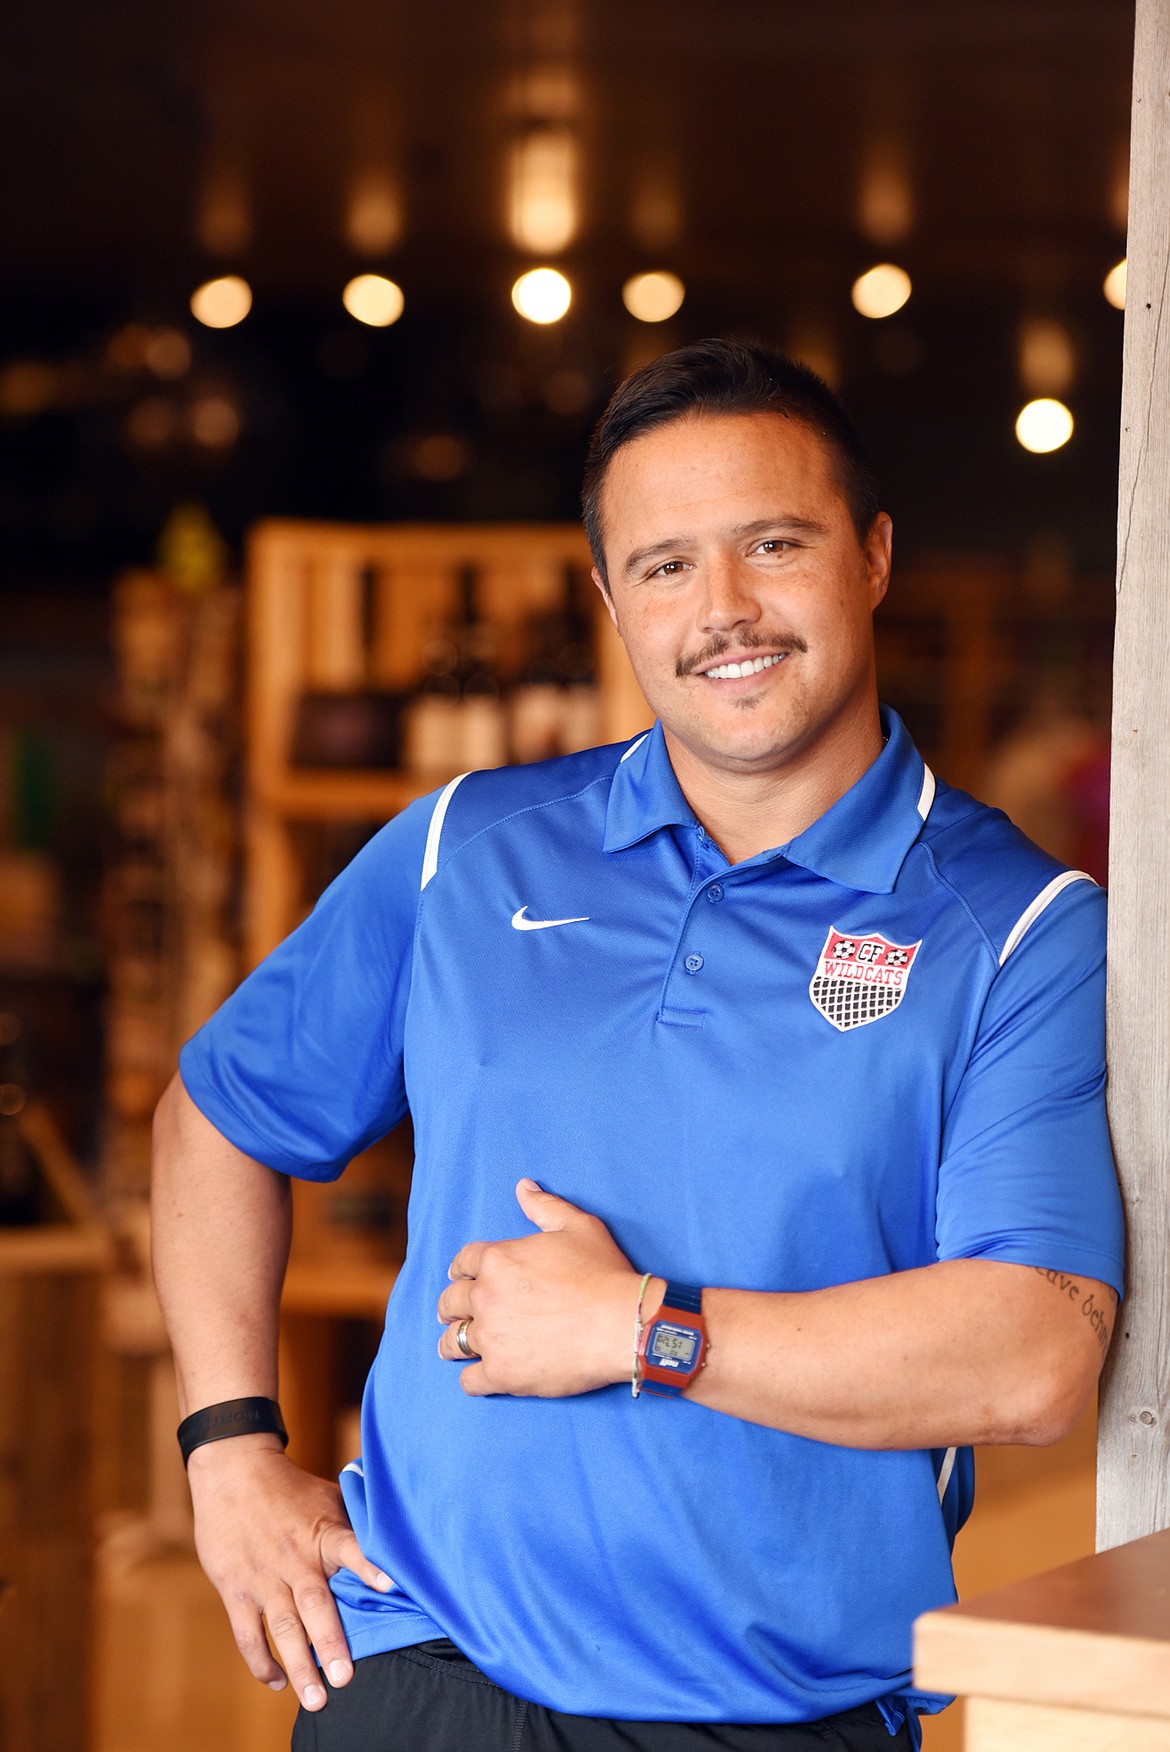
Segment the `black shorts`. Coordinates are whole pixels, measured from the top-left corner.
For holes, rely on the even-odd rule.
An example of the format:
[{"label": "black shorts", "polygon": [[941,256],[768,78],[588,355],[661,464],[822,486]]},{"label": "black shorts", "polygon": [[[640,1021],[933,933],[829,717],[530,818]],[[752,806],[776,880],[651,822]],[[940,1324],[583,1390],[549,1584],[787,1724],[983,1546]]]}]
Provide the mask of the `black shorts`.
[{"label": "black shorts", "polygon": [[445,1638],[357,1660],[351,1683],[337,1690],[327,1686],[328,1702],[321,1712],[299,1711],[294,1729],[291,1752],[710,1752],[715,1747],[727,1752],[911,1752],[912,1740],[907,1726],[891,1737],[876,1705],[868,1704],[812,1723],[792,1725],[622,1721],[563,1714],[519,1698],[494,1684]]}]

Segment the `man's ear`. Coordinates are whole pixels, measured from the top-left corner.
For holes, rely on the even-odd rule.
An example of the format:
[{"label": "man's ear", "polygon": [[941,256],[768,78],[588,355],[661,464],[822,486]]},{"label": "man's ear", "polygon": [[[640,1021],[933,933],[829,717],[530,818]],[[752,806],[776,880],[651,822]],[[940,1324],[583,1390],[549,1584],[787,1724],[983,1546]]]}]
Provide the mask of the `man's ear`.
[{"label": "man's ear", "polygon": [[881,512],[874,520],[866,539],[865,551],[871,606],[875,610],[883,599],[888,589],[892,564],[892,521],[887,513]]},{"label": "man's ear", "polygon": [[598,568],[593,566],[590,573],[591,579],[603,597],[610,619],[620,636],[620,631],[611,594]]}]

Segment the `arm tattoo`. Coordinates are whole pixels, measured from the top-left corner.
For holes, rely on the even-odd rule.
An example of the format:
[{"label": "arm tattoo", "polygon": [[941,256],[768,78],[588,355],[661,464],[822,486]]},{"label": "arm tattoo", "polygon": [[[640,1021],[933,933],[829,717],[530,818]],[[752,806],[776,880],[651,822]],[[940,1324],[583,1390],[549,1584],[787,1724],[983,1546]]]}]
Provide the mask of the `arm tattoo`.
[{"label": "arm tattoo", "polygon": [[1076,1280],[1061,1272],[1039,1268],[1032,1268],[1072,1303],[1079,1303],[1082,1315],[1089,1320],[1102,1352],[1108,1347],[1111,1331],[1108,1312],[1095,1302],[1094,1291],[1083,1292]]}]

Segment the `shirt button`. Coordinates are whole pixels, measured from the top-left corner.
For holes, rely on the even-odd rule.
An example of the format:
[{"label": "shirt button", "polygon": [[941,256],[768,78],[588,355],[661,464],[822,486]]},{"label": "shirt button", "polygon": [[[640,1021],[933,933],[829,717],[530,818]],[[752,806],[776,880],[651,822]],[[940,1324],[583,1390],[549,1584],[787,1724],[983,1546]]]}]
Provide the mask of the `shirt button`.
[{"label": "shirt button", "polygon": [[713,903],[721,901],[724,895],[724,890],[722,885],[716,882],[712,884],[708,887],[706,892],[708,900]]},{"label": "shirt button", "polygon": [[684,963],[685,968],[689,973],[694,974],[698,972],[704,965],[704,959],[702,955],[696,953],[692,953],[687,956]]}]

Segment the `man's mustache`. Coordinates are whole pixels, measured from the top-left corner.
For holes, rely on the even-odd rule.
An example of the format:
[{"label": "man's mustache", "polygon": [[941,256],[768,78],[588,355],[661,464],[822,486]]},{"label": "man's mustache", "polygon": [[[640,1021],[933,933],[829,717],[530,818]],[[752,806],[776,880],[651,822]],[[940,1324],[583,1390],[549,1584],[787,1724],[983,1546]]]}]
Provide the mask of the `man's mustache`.
[{"label": "man's mustache", "polygon": [[676,665],[676,676],[682,678],[713,666],[732,648],[739,652],[763,651],[771,653],[784,652],[807,652],[807,643],[797,634],[779,634],[771,637],[753,632],[741,634],[734,639],[721,635],[714,637],[694,656],[681,658]]}]

